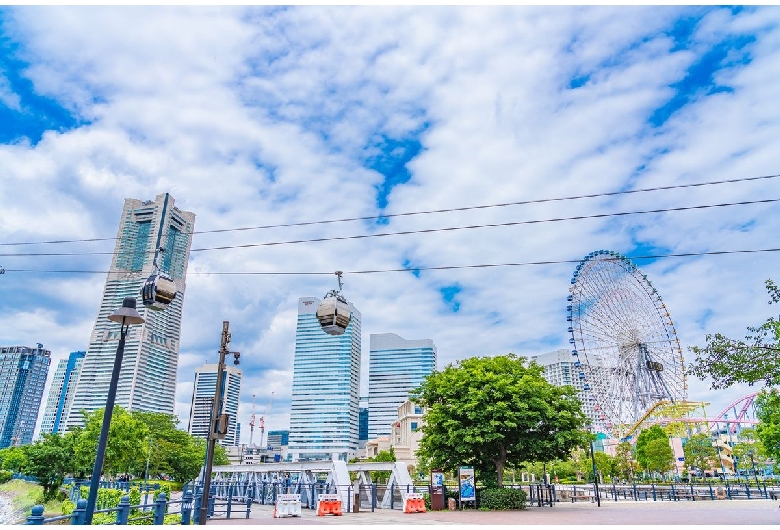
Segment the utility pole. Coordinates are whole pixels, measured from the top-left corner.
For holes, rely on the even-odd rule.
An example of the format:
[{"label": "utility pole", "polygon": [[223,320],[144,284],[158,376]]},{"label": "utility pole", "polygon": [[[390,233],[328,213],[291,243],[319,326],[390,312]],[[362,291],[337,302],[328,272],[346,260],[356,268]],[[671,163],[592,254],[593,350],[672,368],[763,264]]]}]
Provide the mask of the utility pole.
[{"label": "utility pole", "polygon": [[234,365],[239,363],[240,352],[228,352],[228,348],[231,338],[228,321],[223,321],[223,325],[215,391],[215,395],[212,406],[209,437],[208,437],[206,459],[203,481],[203,492],[198,524],[203,525],[207,524],[209,505],[209,496],[215,446],[217,439],[225,438],[219,428],[221,423],[222,397],[223,390],[222,385],[223,374],[225,373],[225,356],[230,353],[234,354]]}]

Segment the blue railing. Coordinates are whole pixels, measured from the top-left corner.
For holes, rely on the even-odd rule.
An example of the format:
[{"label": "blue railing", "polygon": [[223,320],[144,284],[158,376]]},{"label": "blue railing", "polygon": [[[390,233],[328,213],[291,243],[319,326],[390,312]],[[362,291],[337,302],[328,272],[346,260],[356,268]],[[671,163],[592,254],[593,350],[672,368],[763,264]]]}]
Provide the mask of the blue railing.
[{"label": "blue railing", "polygon": [[[111,508],[96,510],[94,514],[109,513],[116,513],[115,521],[109,524],[126,525],[130,522],[151,519],[153,525],[163,525],[166,515],[181,515],[181,525],[191,525],[193,502],[193,491],[185,490],[180,500],[168,500],[167,496],[163,491],[159,494],[153,503],[131,505],[127,494],[123,496],[118,506]],[[79,499],[76,504],[76,508],[72,514],[47,518],[43,516],[44,507],[38,504],[32,508],[31,515],[27,517],[26,524],[31,525],[39,525],[57,523],[63,521],[70,520],[70,524],[79,525],[85,524],[87,499]],[[171,510],[178,505],[179,511]]]}]

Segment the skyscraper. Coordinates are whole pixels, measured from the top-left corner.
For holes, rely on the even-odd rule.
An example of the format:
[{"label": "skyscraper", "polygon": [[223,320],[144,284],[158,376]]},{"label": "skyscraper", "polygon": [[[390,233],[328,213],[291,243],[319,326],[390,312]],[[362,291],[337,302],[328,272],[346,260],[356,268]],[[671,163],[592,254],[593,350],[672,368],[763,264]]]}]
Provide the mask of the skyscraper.
[{"label": "skyscraper", "polygon": [[115,403],[127,409],[174,414],[176,379],[179,352],[182,309],[185,290],[185,280],[195,215],[175,208],[173,197],[166,193],[155,196],[155,200],[126,199],[121,216],[113,258],[106,281],[102,299],[67,418],[66,428],[83,424],[82,410],[90,412],[105,407],[111,374],[120,333],[119,326],[106,318],[121,305],[126,296],[138,297],[142,284],[153,273],[156,250],[162,248],[158,258],[159,268],[174,280],[177,290],[176,297],[165,310],[157,311],[146,309],[139,301],[138,310],[145,319],[145,324],[130,327],[126,342]]},{"label": "skyscraper", "polygon": [[[210,419],[216,387],[218,364],[207,364],[196,369],[195,378],[188,428],[191,435],[207,438],[209,433],[210,425]],[[226,366],[223,375],[222,390],[223,402],[222,413],[229,414],[228,432],[225,438],[217,441],[221,446],[237,446],[240,435],[237,421],[242,379],[242,370],[232,366]]]},{"label": "skyscraper", "polygon": [[70,352],[68,359],[61,359],[54,374],[43,416],[40,429],[40,434],[61,432],[65,417],[72,401],[76,384],[86,352],[82,351]]},{"label": "skyscraper", "polygon": [[348,460],[355,457],[358,447],[359,385],[361,349],[361,313],[350,303],[351,321],[345,332],[339,336],[328,335],[322,329],[316,317],[316,311],[320,303],[320,298],[299,298],[295,351],[289,441],[289,452],[293,461],[310,460]]},{"label": "skyscraper", "polygon": [[0,448],[31,443],[38,416],[51,358],[51,352],[43,348],[41,343],[34,348],[22,346],[0,347]]},{"label": "skyscraper", "polygon": [[370,335],[369,381],[368,390],[369,413],[368,420],[368,439],[391,434],[391,424],[397,419],[398,407],[410,398],[409,393],[423,382],[424,378],[435,370],[437,351],[433,341],[429,339],[415,340],[407,340],[393,333]]},{"label": "skyscraper", "polygon": [[595,425],[601,425],[599,419],[594,408],[595,402],[589,392],[583,392],[583,381],[579,379],[578,375],[580,370],[575,367],[574,363],[577,359],[573,357],[569,350],[565,348],[530,357],[530,360],[535,362],[544,368],[544,378],[550,383],[557,386],[571,385],[579,392],[579,397],[583,404],[583,411],[593,420]]}]

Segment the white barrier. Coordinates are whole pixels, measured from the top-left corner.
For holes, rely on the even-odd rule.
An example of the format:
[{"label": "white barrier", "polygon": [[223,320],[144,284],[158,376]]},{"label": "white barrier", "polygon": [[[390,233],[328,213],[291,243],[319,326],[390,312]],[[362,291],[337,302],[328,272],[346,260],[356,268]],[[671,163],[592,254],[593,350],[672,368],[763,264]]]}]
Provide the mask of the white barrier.
[{"label": "white barrier", "polygon": [[291,517],[301,517],[301,509],[300,494],[278,494],[274,510],[274,518]]}]

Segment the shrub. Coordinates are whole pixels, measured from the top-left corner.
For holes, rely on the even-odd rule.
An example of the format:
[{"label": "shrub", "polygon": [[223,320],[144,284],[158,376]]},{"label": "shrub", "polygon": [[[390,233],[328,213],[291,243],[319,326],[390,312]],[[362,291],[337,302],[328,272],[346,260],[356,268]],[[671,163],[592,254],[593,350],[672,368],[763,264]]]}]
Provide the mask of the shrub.
[{"label": "shrub", "polygon": [[477,503],[480,509],[491,510],[518,510],[525,509],[527,493],[519,489],[509,488],[486,488],[477,491]]},{"label": "shrub", "polygon": [[76,505],[72,502],[68,500],[66,500],[62,502],[61,507],[62,515],[67,515],[72,514],[76,507]]},{"label": "shrub", "polygon": [[13,475],[14,474],[10,471],[4,470],[0,470],[0,484],[5,483],[11,480]]}]

